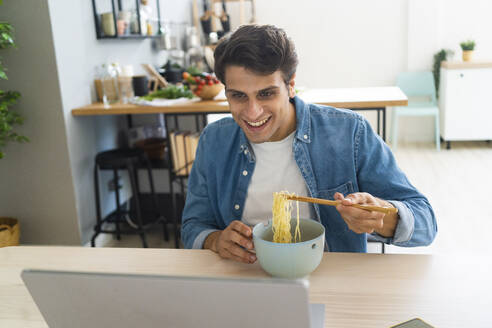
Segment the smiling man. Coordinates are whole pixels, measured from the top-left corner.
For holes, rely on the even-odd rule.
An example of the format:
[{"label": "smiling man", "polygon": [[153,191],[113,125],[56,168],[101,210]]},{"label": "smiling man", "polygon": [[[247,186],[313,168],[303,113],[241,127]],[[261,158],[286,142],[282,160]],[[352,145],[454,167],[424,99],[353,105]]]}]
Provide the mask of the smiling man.
[{"label": "smiling man", "polygon": [[[252,226],[260,222],[267,222],[271,215],[273,192],[284,191],[294,192],[298,195],[340,200],[342,204],[335,208],[304,203],[300,205],[301,217],[317,220],[325,226],[326,236],[325,251],[365,252],[367,248],[367,233],[386,243],[407,247],[429,245],[438,230],[433,211],[427,199],[413,187],[397,165],[389,148],[372,130],[364,118],[353,111],[305,103],[295,93],[295,76],[298,60],[294,45],[282,29],[269,25],[244,25],[220,42],[215,51],[215,72],[224,85],[233,119],[223,119],[207,126],[201,136],[194,164],[188,182],[188,190],[182,222],[182,237],[185,247],[211,249],[223,257],[246,263],[256,262],[252,240]],[[370,212],[352,207],[354,203],[398,208],[398,214]]]}]

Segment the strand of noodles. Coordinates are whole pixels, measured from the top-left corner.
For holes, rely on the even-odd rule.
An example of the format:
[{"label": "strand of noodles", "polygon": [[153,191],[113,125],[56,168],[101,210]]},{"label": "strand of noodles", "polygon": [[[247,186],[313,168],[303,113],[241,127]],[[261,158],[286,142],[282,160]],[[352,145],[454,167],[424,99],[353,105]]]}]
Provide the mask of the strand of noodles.
[{"label": "strand of noodles", "polygon": [[299,211],[299,202],[297,199],[296,203],[297,215],[297,225],[295,231],[295,238],[294,238],[296,243],[299,242],[301,242],[301,238],[299,216],[300,218]]},{"label": "strand of noodles", "polygon": [[[289,194],[286,192],[275,192],[273,195],[272,218],[272,229],[274,234],[273,241],[279,243],[291,243],[292,239],[290,222],[291,218],[291,212],[292,208],[291,203],[287,198]],[[301,238],[300,234],[299,223],[299,212],[298,201],[297,203],[297,225],[295,231],[294,242],[300,241]]]}]

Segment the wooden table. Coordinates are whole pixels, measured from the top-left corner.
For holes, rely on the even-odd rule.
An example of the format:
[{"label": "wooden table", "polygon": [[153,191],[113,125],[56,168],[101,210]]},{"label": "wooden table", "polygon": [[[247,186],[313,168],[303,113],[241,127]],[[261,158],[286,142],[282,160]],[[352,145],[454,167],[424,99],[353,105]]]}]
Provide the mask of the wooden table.
[{"label": "wooden table", "polygon": [[[397,87],[376,87],[372,88],[344,88],[322,89],[312,89],[303,91],[298,95],[306,102],[356,110],[376,110],[378,115],[377,122],[377,130],[384,140],[386,139],[386,107],[393,106],[404,106],[408,104],[408,100],[405,94]],[[105,107],[101,102],[78,108],[72,110],[72,115],[76,116],[99,115],[111,115],[152,114],[161,113],[169,115],[225,113],[229,113],[229,106],[225,98],[208,101],[193,101],[177,104],[170,106],[146,106],[131,104],[113,104]],[[382,113],[382,124],[380,125],[381,115]]]},{"label": "wooden table", "polygon": [[[321,264],[310,277],[310,302],[326,304],[326,327],[371,327],[384,328],[415,317],[420,317],[436,327],[490,327],[492,321],[489,312],[492,307],[492,259],[487,256],[459,255],[447,256],[380,254],[325,253]],[[56,247],[13,247],[0,250],[0,327],[18,328],[47,326],[19,276],[22,269],[27,268],[125,273],[222,277],[267,277],[257,263],[250,265],[221,259],[214,253],[204,250]]]}]

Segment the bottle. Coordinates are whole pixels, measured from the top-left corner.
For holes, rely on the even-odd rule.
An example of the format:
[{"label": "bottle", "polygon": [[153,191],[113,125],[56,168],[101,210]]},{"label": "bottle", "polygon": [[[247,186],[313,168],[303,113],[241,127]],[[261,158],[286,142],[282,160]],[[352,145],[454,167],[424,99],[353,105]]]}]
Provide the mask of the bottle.
[{"label": "bottle", "polygon": [[133,70],[133,66],[131,65],[125,65],[127,66],[123,66],[120,74],[118,80],[119,83],[120,97],[121,102],[125,104],[129,102],[132,97],[133,99],[134,93],[132,84]]},{"label": "bottle", "polygon": [[114,101],[115,95],[112,78],[108,70],[108,64],[103,64],[96,67],[96,90],[98,94],[98,98],[102,101],[105,107],[109,107],[110,102]]},{"label": "bottle", "polygon": [[114,62],[109,65],[108,70],[110,77],[111,75],[112,82],[116,97],[115,101],[121,101],[122,97],[119,86],[119,80],[118,82],[119,77],[121,74],[121,68],[119,64],[120,63]]}]

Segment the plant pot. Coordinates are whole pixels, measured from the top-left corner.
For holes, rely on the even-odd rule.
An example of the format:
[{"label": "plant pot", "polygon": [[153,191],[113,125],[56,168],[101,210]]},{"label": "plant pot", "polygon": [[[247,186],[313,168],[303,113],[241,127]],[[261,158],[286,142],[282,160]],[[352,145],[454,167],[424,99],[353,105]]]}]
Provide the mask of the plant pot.
[{"label": "plant pot", "polygon": [[17,219],[13,218],[5,217],[0,217],[0,247],[15,246],[19,245],[20,229],[19,223]]},{"label": "plant pot", "polygon": [[462,57],[462,58],[464,62],[468,62],[472,60],[473,50],[463,50]]}]

